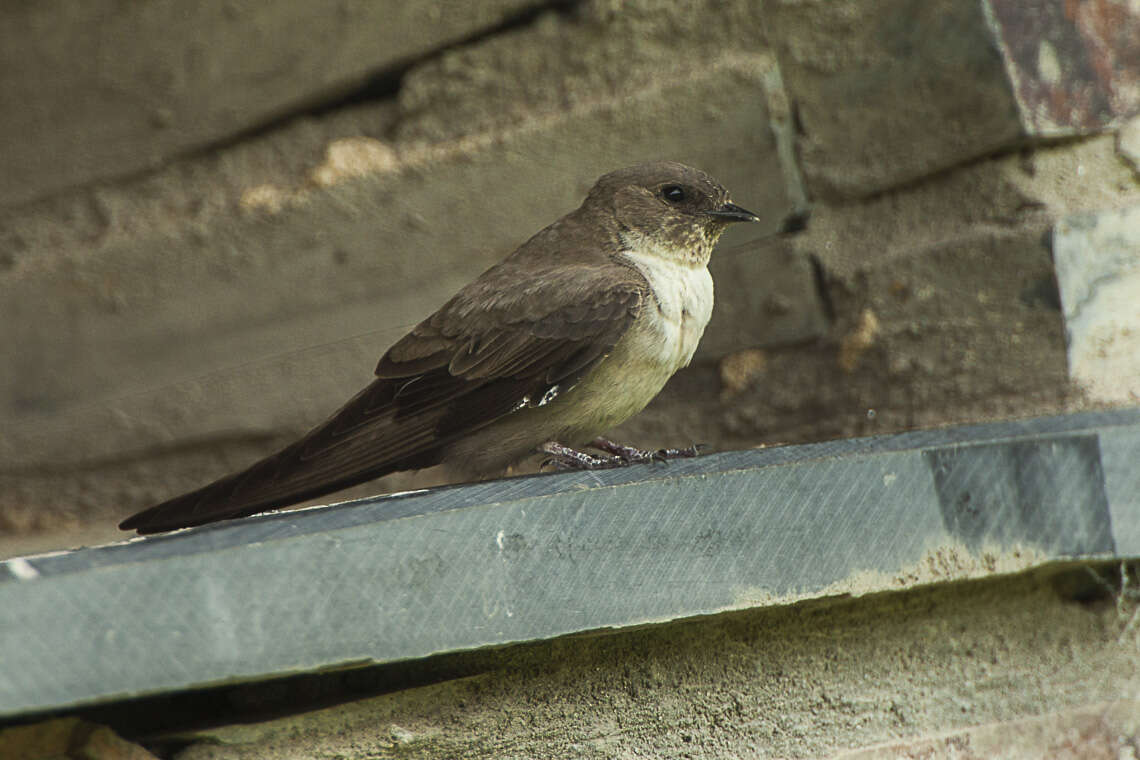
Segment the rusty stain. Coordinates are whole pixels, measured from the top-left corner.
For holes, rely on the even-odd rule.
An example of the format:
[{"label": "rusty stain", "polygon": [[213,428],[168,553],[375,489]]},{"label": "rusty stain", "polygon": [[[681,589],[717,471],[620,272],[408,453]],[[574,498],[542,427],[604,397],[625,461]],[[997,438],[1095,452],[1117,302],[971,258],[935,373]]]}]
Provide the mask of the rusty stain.
[{"label": "rusty stain", "polygon": [[1140,11],[1123,0],[988,0],[1024,120],[1031,134],[1078,134],[1098,131],[1116,125],[1140,108]]}]

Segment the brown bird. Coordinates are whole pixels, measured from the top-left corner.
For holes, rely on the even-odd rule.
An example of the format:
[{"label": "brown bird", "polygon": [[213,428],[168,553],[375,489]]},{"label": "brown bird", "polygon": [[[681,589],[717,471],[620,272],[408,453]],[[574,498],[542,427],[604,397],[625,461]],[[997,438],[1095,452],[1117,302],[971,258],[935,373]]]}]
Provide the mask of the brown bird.
[{"label": "brown bird", "polygon": [[[375,371],[376,379],[327,420],[294,443],[244,470],[135,514],[119,524],[122,529],[153,533],[240,517],[310,499],[396,471],[418,469],[446,462],[473,478],[497,473],[532,454],[544,452],[565,466],[604,467],[659,456],[596,437],[643,409],[677,370],[689,364],[713,309],[713,284],[707,265],[715,243],[731,222],[758,221],[756,215],[730,202],[726,189],[702,171],[675,162],[655,162],[618,170],[600,177],[580,207],[534,235],[506,259],[483,273],[383,354]],[[591,455],[565,446],[593,445],[607,454]]]}]

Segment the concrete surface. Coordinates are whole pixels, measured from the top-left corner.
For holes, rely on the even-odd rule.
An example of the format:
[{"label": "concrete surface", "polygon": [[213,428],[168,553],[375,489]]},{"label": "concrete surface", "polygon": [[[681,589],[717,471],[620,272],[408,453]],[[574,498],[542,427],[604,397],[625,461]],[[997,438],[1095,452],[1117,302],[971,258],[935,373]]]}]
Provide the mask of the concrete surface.
[{"label": "concrete surface", "polygon": [[[726,447],[743,447],[756,440],[800,441],[1077,409],[1091,404],[1068,379],[1064,323],[1052,263],[1052,227],[1061,216],[1140,203],[1140,184],[1117,152],[1112,135],[981,160],[937,174],[916,185],[840,204],[816,204],[808,228],[789,242],[799,254],[819,261],[834,318],[827,336],[811,345],[765,351],[765,361],[742,388],[708,401],[694,390],[719,378],[712,371],[664,393],[674,405],[684,398],[696,409],[686,411],[686,432],[696,440],[713,440]],[[664,399],[638,418],[647,430],[657,422],[657,410],[666,408]]]},{"label": "concrete surface", "polygon": [[1140,177],[1140,115],[1126,122],[1117,133],[1117,149],[1123,160],[1127,162],[1135,173]]},{"label": "concrete surface", "polygon": [[[620,99],[664,83],[691,79],[726,59],[772,57],[763,27],[765,15],[751,0],[696,0],[684,3],[670,3],[659,0],[627,0],[617,5],[609,0],[584,0],[560,13],[548,12],[534,24],[483,40],[480,44],[451,49],[409,71],[397,97],[401,117],[393,135],[400,141],[432,143],[492,132],[533,121],[535,114],[547,114],[615,98]],[[673,131],[675,119],[692,105],[678,101],[675,115],[656,123],[655,130]]]},{"label": "concrete surface", "polygon": [[[1095,705],[1133,696],[1139,678],[1135,598],[1075,601],[1062,591],[1066,581],[1090,580],[1087,567],[1061,574],[1033,573],[907,589],[900,592],[744,611],[613,634],[564,638],[533,648],[483,653],[484,668],[476,674],[270,721],[208,729],[174,736],[179,760],[243,760],[324,756],[397,758],[763,758],[828,757],[844,750],[883,743],[915,744],[983,724],[1030,719],[1068,711],[1095,713]],[[1006,729],[1006,755],[949,754],[953,757],[1102,757],[1095,754],[1064,753],[1073,724],[1055,720],[1044,726],[1041,744],[1058,748],[1054,755],[1016,752],[1027,744],[1018,731]],[[1100,739],[1097,732],[1075,747],[1125,744],[1120,757],[1127,757],[1128,735]],[[233,718],[243,703],[232,697],[222,709]],[[1103,726],[1125,728],[1135,723],[1105,716]],[[299,694],[275,696],[295,704]]]}]

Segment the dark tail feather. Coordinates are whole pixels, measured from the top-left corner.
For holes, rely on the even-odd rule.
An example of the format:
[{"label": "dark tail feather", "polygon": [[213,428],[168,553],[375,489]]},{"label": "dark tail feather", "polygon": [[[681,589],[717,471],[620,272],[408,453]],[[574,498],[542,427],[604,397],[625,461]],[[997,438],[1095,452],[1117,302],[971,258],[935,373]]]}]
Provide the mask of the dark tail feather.
[{"label": "dark tail feather", "polygon": [[299,443],[257,462],[246,470],[224,477],[199,489],[173,498],[144,510],[122,521],[118,527],[123,530],[136,530],[140,534],[150,534],[197,526],[218,521],[239,518],[290,505],[347,488],[399,470],[423,468],[438,463],[423,454],[377,466],[344,470],[331,479],[294,485],[291,478],[278,479],[274,474],[288,468],[287,462],[295,459]]},{"label": "dark tail feather", "polygon": [[417,418],[396,420],[388,400],[394,392],[391,381],[377,380],[343,407],[334,416],[291,445],[237,473],[231,474],[203,487],[148,508],[120,522],[119,528],[149,534],[243,517],[324,495],[400,470],[423,468],[439,462],[439,447],[434,445],[436,420],[427,415]]},{"label": "dark tail feather", "polygon": [[418,376],[415,380],[378,378],[331,417],[300,440],[240,472],[222,478],[202,488],[156,505],[125,519],[118,527],[148,534],[241,517],[292,504],[346,488],[397,471],[423,468],[440,463],[444,448],[454,440],[486,425],[518,408],[518,400],[547,386],[528,378],[469,381],[451,376],[445,366]]}]

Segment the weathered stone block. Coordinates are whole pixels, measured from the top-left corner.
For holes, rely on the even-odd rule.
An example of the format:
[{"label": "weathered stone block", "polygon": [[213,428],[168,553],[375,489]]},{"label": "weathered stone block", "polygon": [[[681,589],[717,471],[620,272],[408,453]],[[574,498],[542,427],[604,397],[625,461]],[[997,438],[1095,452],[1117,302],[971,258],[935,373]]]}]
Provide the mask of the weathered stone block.
[{"label": "weathered stone block", "polygon": [[[395,132],[398,140],[435,142],[518,124],[623,94],[633,95],[644,88],[653,88],[697,76],[715,60],[734,55],[746,57],[770,53],[763,32],[763,15],[752,0],[692,0],[682,3],[653,0],[582,0],[559,12],[549,11],[533,24],[446,51],[412,68],[403,79],[398,97],[401,117]],[[668,122],[660,123],[662,131],[671,128]],[[740,97],[751,96],[743,89]]]},{"label": "weathered stone block", "polygon": [[1068,340],[1068,358],[1070,377],[1093,399],[1101,402],[1140,403],[1140,205],[1128,208],[1072,215],[1059,221],[1053,230],[1053,251]]},{"label": "weathered stone block", "polygon": [[716,308],[698,350],[696,361],[709,360],[716,361],[728,354],[752,347],[774,347],[799,343],[825,335],[829,327],[828,315],[815,281],[815,273],[810,259],[800,253],[785,239],[769,239],[722,246],[710,264],[717,293]]},{"label": "weathered stone block", "polygon": [[1043,226],[1028,225],[1020,229],[1001,231],[977,227],[951,239],[912,249],[908,255],[880,261],[861,270],[849,286],[836,288],[843,311],[857,307],[860,318],[840,324],[843,334],[836,346],[836,363],[855,385],[864,384],[866,407],[907,427],[905,420],[941,407],[948,416],[968,405],[1048,391],[1063,395],[1065,384],[1063,331],[1052,285],[1052,264]]},{"label": "weathered stone block", "polygon": [[0,10],[0,144],[0,205],[16,203],[89,181],[122,176],[158,166],[177,154],[233,138],[291,110],[327,100],[346,88],[362,85],[374,72],[496,24],[528,4],[521,0],[493,0],[489,2],[410,3],[398,1],[342,4],[335,7],[291,0],[245,4],[213,0],[188,6],[178,2],[119,3],[109,0],[80,3],[6,3]]},{"label": "weathered stone block", "polygon": [[1058,3],[1051,0],[964,2],[957,0],[872,0],[838,3],[821,0],[775,0],[766,4],[769,35],[802,126],[801,149],[809,185],[819,197],[866,196],[1028,140],[1088,134],[1111,128],[1140,108],[1140,59],[1134,54],[1140,34],[1140,11],[1126,3]]}]

